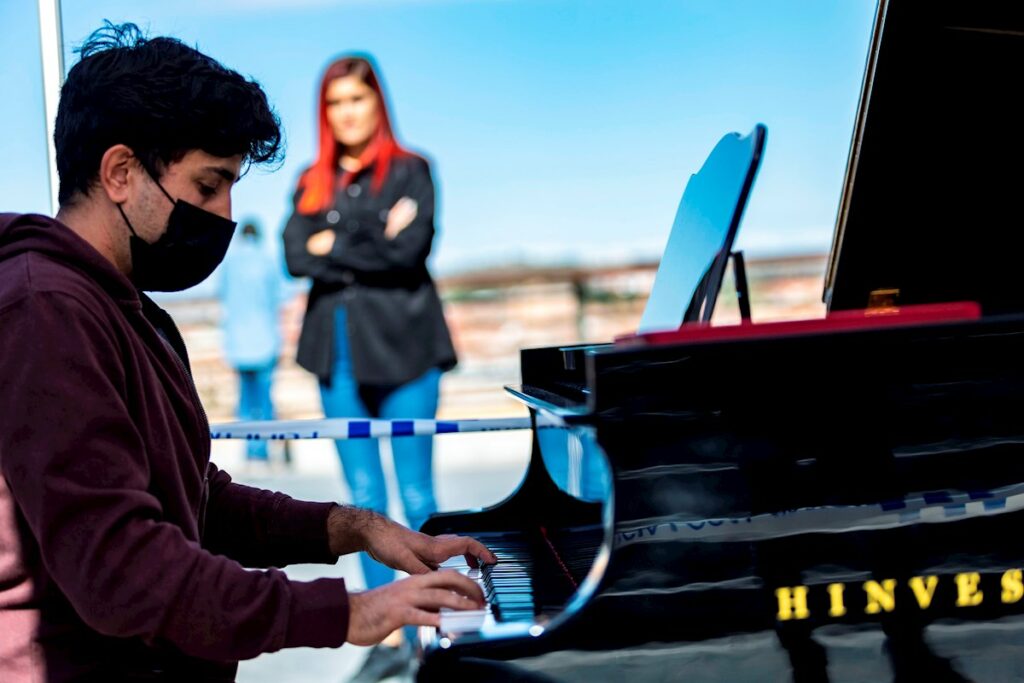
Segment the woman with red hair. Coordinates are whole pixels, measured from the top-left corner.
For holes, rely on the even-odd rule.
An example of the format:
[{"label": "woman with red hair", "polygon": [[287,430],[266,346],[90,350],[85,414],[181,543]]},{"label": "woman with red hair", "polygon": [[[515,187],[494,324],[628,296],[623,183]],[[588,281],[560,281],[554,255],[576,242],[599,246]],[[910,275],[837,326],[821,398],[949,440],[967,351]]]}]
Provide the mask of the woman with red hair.
[{"label": "woman with red hair", "polygon": [[[300,177],[294,198],[295,206],[284,232],[286,261],[291,275],[313,279],[296,361],[319,378],[324,413],[328,417],[407,419],[435,417],[440,375],[455,365],[456,358],[437,292],[426,266],[434,235],[435,192],[427,160],[401,146],[395,138],[381,84],[368,58],[349,55],[330,64],[321,81],[318,104],[318,157]],[[430,437],[403,437],[391,441],[395,470],[408,526],[417,529],[436,508],[432,478],[432,441]],[[360,439],[335,442],[354,504],[387,514],[387,492],[377,440]],[[394,676],[409,648],[373,651],[357,681]],[[364,554],[360,557],[368,589],[394,581],[394,572]]]}]

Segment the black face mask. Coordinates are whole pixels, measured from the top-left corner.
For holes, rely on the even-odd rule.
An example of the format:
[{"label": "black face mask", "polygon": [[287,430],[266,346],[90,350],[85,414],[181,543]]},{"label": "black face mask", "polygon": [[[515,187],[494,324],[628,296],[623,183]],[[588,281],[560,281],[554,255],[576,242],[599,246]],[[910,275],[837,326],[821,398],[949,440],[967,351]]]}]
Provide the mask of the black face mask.
[{"label": "black face mask", "polygon": [[207,278],[223,260],[237,224],[180,199],[174,200],[154,177],[153,179],[164,195],[174,204],[165,233],[155,242],[151,244],[138,237],[119,203],[118,208],[131,232],[130,243],[132,262],[131,280],[142,291],[179,291],[195,286]]}]

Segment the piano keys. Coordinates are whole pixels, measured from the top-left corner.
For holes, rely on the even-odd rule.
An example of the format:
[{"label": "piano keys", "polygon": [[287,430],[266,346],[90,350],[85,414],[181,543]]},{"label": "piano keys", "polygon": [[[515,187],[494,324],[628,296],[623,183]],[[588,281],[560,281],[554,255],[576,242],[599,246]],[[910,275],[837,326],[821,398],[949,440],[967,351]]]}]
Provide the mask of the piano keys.
[{"label": "piano keys", "polygon": [[[463,558],[451,558],[441,568],[458,570],[478,582],[483,590],[487,604],[485,609],[466,611],[442,610],[440,632],[445,640],[438,645],[446,647],[466,634],[477,634],[485,638],[499,635],[537,633],[552,619],[562,612],[593,566],[601,539],[601,527],[594,525],[586,528],[536,529],[499,532],[479,531],[468,533],[482,542],[501,558],[499,565],[486,565],[481,568],[466,568]],[[434,634],[430,633],[426,644],[432,644]]]}]

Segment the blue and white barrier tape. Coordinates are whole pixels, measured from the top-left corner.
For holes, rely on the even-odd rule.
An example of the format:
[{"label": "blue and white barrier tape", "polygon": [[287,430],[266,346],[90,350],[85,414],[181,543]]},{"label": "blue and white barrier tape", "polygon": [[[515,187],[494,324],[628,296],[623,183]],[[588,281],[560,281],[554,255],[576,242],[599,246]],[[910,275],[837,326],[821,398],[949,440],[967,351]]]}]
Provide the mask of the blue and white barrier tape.
[{"label": "blue and white barrier tape", "polygon": [[986,491],[962,492],[931,492],[912,495],[903,499],[875,504],[813,507],[742,517],[689,520],[663,518],[619,524],[614,536],[614,544],[618,547],[640,543],[677,541],[700,542],[744,542],[808,533],[844,533],[870,529],[885,529],[915,524],[952,522],[968,518],[1008,513],[1024,509],[1024,483]]},{"label": "blue and white barrier tape", "polygon": [[312,420],[253,421],[211,425],[211,439],[269,440],[324,439],[351,439],[434,435],[439,434],[518,430],[531,429],[529,417],[450,420],[415,419],[401,420],[332,418]]}]

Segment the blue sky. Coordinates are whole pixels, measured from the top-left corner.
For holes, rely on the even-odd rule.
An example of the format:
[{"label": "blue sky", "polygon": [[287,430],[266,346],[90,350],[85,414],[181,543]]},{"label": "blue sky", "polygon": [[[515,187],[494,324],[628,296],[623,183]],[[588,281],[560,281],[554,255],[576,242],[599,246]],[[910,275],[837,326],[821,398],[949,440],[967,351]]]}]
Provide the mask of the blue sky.
[{"label": "blue sky", "polygon": [[[685,183],[726,131],[749,131],[758,121],[768,125],[767,152],[737,244],[752,254],[827,251],[833,229],[875,5],[872,0],[616,0],[239,0],[162,2],[138,0],[65,0],[62,7],[67,66],[75,63],[72,49],[105,19],[136,22],[151,33],[177,36],[264,85],[285,126],[288,151],[283,167],[271,174],[255,170],[235,188],[236,218],[256,217],[272,230],[280,230],[288,212],[291,186],[312,155],[315,92],[322,67],[349,49],[372,52],[380,63],[400,138],[433,159],[440,192],[439,235],[434,264],[441,273],[514,260],[616,260],[660,254]],[[2,0],[0,11],[6,46],[0,61],[0,125],[4,163],[0,173],[0,211],[48,211],[36,3],[32,0]]]}]

